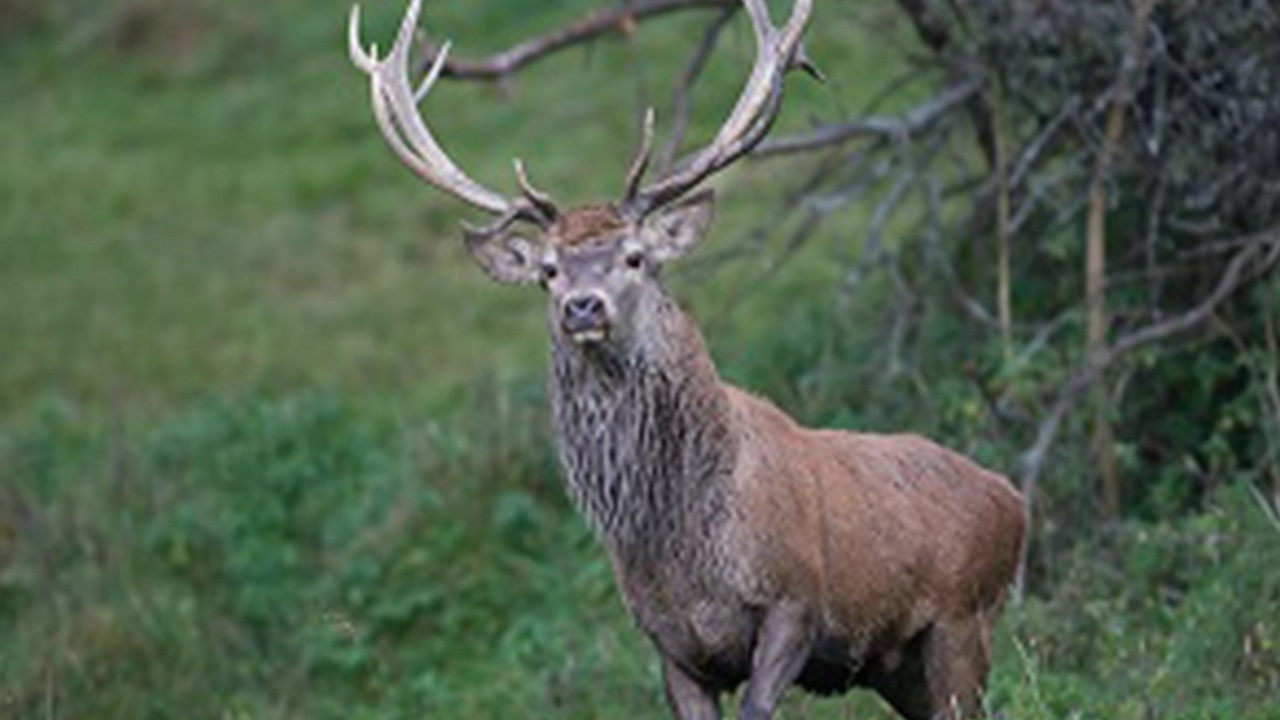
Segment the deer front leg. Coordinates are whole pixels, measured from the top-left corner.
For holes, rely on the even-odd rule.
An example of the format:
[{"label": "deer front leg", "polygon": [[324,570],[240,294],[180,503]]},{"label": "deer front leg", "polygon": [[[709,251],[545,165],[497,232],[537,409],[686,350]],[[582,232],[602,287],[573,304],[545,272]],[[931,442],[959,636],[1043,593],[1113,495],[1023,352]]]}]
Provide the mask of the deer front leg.
[{"label": "deer front leg", "polygon": [[815,630],[804,608],[798,603],[784,602],[768,610],[758,631],[752,662],[752,669],[742,701],[738,720],[770,720],[783,693],[798,677],[810,655],[815,641]]},{"label": "deer front leg", "polygon": [[669,658],[663,655],[663,673],[667,699],[674,715],[680,720],[720,720],[720,708],[716,694],[688,674]]}]

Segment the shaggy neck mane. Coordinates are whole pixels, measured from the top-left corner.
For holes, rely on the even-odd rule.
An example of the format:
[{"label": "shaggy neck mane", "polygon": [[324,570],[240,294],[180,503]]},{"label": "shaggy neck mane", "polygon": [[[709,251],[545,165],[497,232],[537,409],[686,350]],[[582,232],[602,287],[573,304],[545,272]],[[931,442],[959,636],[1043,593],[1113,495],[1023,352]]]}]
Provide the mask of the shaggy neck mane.
[{"label": "shaggy neck mane", "polygon": [[[687,541],[708,534],[725,508],[723,475],[729,473],[735,449],[728,422],[728,403],[711,359],[693,322],[666,295],[658,295],[640,316],[632,341],[591,347],[578,346],[553,329],[551,397],[561,456],[573,500],[619,558],[627,562],[666,561],[706,545]],[[678,547],[673,541],[684,534]]]}]

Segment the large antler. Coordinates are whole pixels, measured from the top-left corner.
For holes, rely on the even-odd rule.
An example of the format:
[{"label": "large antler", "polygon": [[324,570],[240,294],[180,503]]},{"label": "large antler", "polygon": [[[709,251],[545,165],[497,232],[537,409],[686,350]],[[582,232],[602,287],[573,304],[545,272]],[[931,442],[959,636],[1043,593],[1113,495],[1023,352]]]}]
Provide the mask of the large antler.
[{"label": "large antler", "polygon": [[640,183],[651,151],[651,118],[646,118],[645,138],[629,172],[622,210],[638,219],[683,196],[711,175],[728,166],[750,151],[765,137],[777,116],[780,105],[783,76],[794,67],[800,67],[813,74],[818,74],[803,56],[800,43],[812,9],[812,0],[797,0],[785,27],[780,32],[772,23],[764,0],[742,0],[753,27],[758,50],[751,73],[734,108],[712,143],[681,162],[674,171],[650,185],[641,187]]},{"label": "large antler", "polygon": [[352,62],[369,76],[372,106],[380,130],[397,157],[421,179],[488,213],[501,216],[493,228],[505,227],[515,220],[522,219],[545,225],[555,220],[558,211],[551,199],[531,186],[519,161],[515,164],[522,197],[510,199],[481,185],[462,172],[437,143],[418,110],[418,106],[426,96],[439,76],[447,58],[448,43],[441,49],[416,92],[410,82],[410,51],[421,10],[421,0],[412,0],[399,29],[394,45],[385,59],[378,59],[376,44],[366,51],[360,41],[360,7],[352,7],[349,24],[349,51]]}]

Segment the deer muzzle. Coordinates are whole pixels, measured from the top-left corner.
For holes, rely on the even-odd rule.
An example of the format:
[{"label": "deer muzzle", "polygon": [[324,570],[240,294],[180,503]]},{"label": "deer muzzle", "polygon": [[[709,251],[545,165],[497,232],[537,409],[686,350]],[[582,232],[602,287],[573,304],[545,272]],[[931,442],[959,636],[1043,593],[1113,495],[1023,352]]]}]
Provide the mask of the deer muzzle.
[{"label": "deer muzzle", "polygon": [[608,333],[609,321],[608,304],[603,297],[595,293],[570,296],[562,303],[560,323],[565,333],[576,342],[581,343],[598,342],[604,340]]}]

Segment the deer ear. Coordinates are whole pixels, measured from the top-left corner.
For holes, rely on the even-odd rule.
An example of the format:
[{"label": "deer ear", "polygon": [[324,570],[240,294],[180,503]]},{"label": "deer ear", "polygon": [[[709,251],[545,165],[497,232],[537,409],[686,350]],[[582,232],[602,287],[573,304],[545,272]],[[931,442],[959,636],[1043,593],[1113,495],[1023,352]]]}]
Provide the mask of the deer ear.
[{"label": "deer ear", "polygon": [[686,254],[703,238],[714,217],[715,199],[714,190],[707,189],[687,198],[664,210],[649,220],[647,242],[654,259],[660,263],[676,259]]},{"label": "deer ear", "polygon": [[539,245],[518,232],[504,233],[493,235],[468,232],[465,237],[467,248],[481,269],[492,279],[498,282],[508,284],[524,284],[537,282],[540,278]]}]

